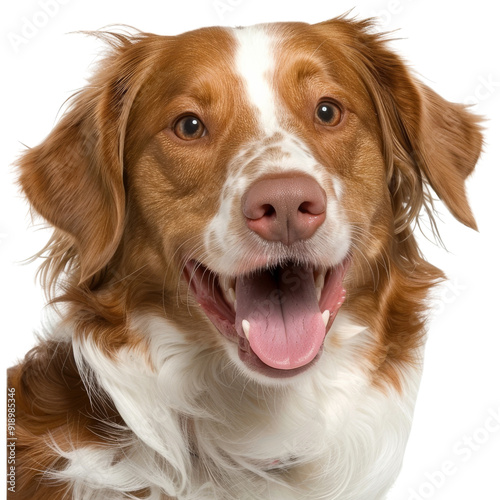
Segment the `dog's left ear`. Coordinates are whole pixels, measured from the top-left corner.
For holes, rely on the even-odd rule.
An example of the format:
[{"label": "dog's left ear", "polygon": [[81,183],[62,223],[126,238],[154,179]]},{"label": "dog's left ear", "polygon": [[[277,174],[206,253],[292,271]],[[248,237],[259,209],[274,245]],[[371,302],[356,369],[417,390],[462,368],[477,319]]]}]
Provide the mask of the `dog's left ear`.
[{"label": "dog's left ear", "polygon": [[403,205],[411,205],[417,196],[415,189],[427,181],[457,220],[471,228],[478,229],[466,196],[465,180],[471,174],[480,155],[482,146],[481,119],[468,111],[466,106],[449,102],[413,77],[401,58],[389,49],[385,40],[382,36],[369,33],[370,23],[352,23],[357,27],[357,41],[360,55],[372,81],[368,86],[377,109],[386,137],[386,148],[392,148],[392,189],[396,190],[407,181],[410,173],[414,178],[403,187],[399,202]]},{"label": "dog's left ear", "polygon": [[[464,105],[448,102],[422,83],[408,76],[410,80],[404,94],[394,90],[393,97],[404,133],[407,134],[411,149],[410,153],[418,168],[433,189],[457,220],[471,228],[478,229],[467,198],[465,184],[466,179],[473,171],[482,149],[482,135],[478,117],[469,112]],[[408,94],[413,94],[409,102]]]}]

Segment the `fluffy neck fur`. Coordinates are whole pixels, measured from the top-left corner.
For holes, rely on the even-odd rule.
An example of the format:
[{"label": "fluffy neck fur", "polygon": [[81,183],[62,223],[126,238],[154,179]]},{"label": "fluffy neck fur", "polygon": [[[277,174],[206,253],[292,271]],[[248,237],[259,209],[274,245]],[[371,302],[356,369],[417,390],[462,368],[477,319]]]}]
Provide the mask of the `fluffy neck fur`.
[{"label": "fluffy neck fur", "polygon": [[[404,381],[404,397],[392,390],[387,395],[371,385],[371,365],[354,362],[361,352],[371,349],[370,331],[356,325],[346,316],[339,317],[332,335],[343,346],[333,358],[327,351],[313,373],[304,375],[292,385],[281,387],[266,387],[247,379],[230,366],[223,350],[213,356],[201,345],[194,349],[171,323],[160,317],[146,315],[134,317],[133,328],[148,336],[150,357],[136,349],[122,348],[112,361],[89,339],[74,342],[76,360],[91,394],[99,394],[104,389],[125,421],[125,433],[100,448],[102,459],[95,461],[95,472],[86,477],[79,472],[78,463],[86,460],[85,448],[60,453],[70,465],[55,476],[71,481],[75,490],[92,498],[115,498],[110,493],[126,486],[129,492],[150,488],[149,498],[162,498],[161,490],[176,498],[256,498],[257,489],[262,492],[258,498],[379,499],[396,476],[400,464],[393,461],[395,455],[401,455],[406,443],[419,379],[419,369],[409,368]],[[378,484],[379,492],[375,494],[373,484]]]}]

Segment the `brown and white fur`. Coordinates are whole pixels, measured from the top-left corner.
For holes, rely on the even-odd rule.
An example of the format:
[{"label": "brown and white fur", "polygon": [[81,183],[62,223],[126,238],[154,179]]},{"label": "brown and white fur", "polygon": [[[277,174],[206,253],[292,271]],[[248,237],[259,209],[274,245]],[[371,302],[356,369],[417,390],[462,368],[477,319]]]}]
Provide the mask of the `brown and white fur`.
[{"label": "brown and white fur", "polygon": [[[256,499],[373,500],[385,498],[401,466],[421,374],[428,291],[444,276],[421,256],[414,233],[421,211],[433,218],[429,185],[461,223],[476,228],[463,185],[480,155],[482,139],[478,119],[460,105],[447,102],[415,78],[381,35],[374,34],[371,22],[340,18],[319,24],[285,23],[238,28],[205,28],[173,37],[141,33],[130,35],[97,33],[110,44],[110,52],[87,87],[78,92],[57,126],[41,144],[26,151],[19,161],[20,183],[35,212],[54,226],[53,237],[43,252],[42,276],[60,315],[39,343],[8,375],[17,400],[17,499]],[[266,321],[271,317],[293,326],[273,344]],[[275,284],[268,297],[258,286],[270,280]],[[318,296],[303,306],[301,296],[312,290]],[[310,319],[316,326],[299,330]],[[314,308],[312,319],[303,316]]]}]

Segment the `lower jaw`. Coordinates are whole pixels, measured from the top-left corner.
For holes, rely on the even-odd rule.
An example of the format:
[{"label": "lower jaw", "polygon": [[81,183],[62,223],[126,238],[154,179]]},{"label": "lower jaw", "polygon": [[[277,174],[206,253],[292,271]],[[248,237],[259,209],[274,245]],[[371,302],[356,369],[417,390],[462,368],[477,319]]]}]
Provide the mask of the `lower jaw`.
[{"label": "lower jaw", "polygon": [[287,370],[274,368],[264,363],[252,350],[246,338],[238,337],[239,342],[238,347],[238,355],[241,362],[248,368],[253,371],[272,379],[285,379],[294,377],[305,372],[315,365],[322,355],[323,346],[319,351],[313,360],[306,364],[297,368]]},{"label": "lower jaw", "polygon": [[[308,363],[302,366],[292,369],[279,369],[271,367],[262,361],[253,351],[248,340],[237,333],[233,323],[226,319],[216,318],[220,321],[210,321],[213,326],[218,330],[218,334],[223,336],[230,343],[236,346],[238,352],[238,356],[240,360],[249,370],[272,379],[288,379],[303,373],[313,367],[321,357],[323,350],[323,345],[315,357]],[[331,326],[334,318],[331,318],[326,330],[326,335]]]}]

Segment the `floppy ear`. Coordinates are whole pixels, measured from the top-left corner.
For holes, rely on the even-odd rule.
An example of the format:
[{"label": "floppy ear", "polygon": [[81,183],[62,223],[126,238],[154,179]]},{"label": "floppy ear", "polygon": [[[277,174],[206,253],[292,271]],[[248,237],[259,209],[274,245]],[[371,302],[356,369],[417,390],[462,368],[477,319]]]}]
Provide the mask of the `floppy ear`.
[{"label": "floppy ear", "polygon": [[[358,26],[358,48],[371,77],[367,86],[376,105],[385,135],[386,148],[392,147],[391,161],[392,189],[399,204],[405,207],[406,214],[411,221],[417,214],[426,196],[422,189],[422,183],[427,181],[457,220],[470,227],[478,229],[466,196],[465,181],[474,169],[482,148],[480,118],[470,113],[464,105],[448,102],[412,76],[403,61],[387,47],[387,43],[382,36],[367,33],[371,26],[369,22],[353,23]],[[416,204],[418,211],[407,207]]]},{"label": "floppy ear", "polygon": [[[49,222],[70,237],[79,260],[81,282],[85,280],[104,267],[113,255],[120,241],[123,229],[125,209],[125,193],[123,179],[124,138],[130,106],[138,89],[134,89],[134,70],[127,58],[127,51],[133,44],[121,35],[109,35],[109,40],[114,47],[113,55],[104,60],[101,69],[87,87],[75,95],[71,106],[48,137],[39,145],[26,151],[19,161],[21,187],[36,211]],[[98,33],[99,38],[104,38],[104,34]]]},{"label": "floppy ear", "polygon": [[448,102],[423,84],[415,83],[416,91],[420,96],[420,118],[417,123],[408,123],[412,115],[405,115],[404,109],[398,101],[399,96],[395,95],[396,102],[400,109],[403,124],[410,133],[410,141],[414,149],[413,155],[418,166],[424,174],[432,188],[446,205],[454,217],[469,227],[477,229],[476,223],[467,199],[465,187],[465,180],[473,171],[480,154],[482,146],[482,135],[478,117],[468,112],[465,106]]}]

